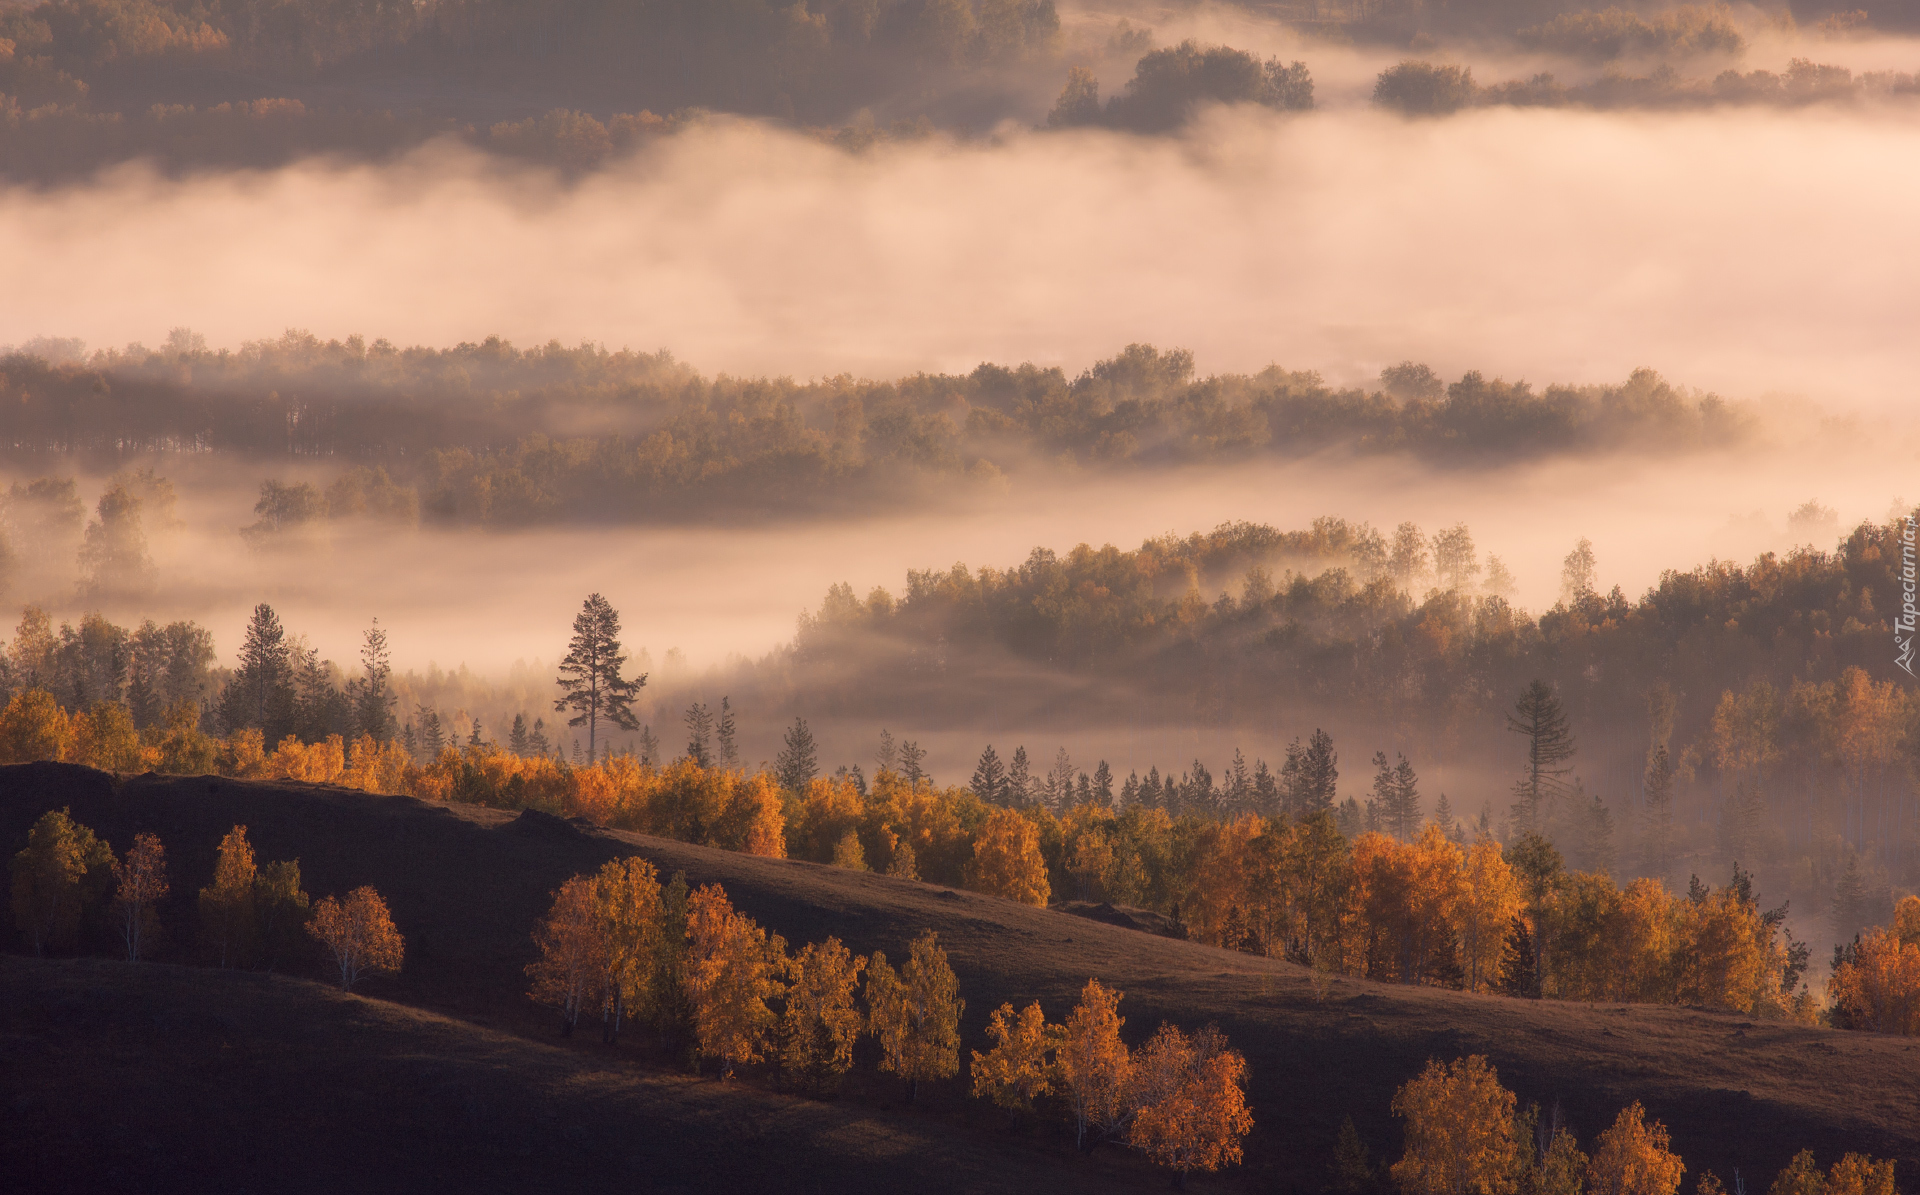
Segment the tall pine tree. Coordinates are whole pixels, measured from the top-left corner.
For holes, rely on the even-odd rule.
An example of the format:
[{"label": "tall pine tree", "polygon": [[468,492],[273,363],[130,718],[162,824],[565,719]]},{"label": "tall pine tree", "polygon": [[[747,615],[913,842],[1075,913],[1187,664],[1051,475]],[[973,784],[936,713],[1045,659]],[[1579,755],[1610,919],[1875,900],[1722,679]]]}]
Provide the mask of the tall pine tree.
[{"label": "tall pine tree", "polygon": [[804,719],[798,718],[785,734],[783,748],[776,759],[775,774],[780,784],[790,792],[801,793],[818,773],[817,747]]},{"label": "tall pine tree", "polygon": [[599,723],[604,720],[621,729],[638,730],[638,722],[631,710],[632,699],[647,680],[645,673],[629,681],[620,675],[627,658],[621,651],[619,616],[603,596],[595,592],[586,599],[574,623],[574,633],[567,656],[561,662],[556,683],[565,695],[554,702],[556,712],[574,711],[567,725],[588,728],[588,760],[594,759]]},{"label": "tall pine tree", "polygon": [[270,604],[257,604],[244,636],[237,667],[222,694],[220,705],[221,720],[227,730],[260,729],[267,744],[274,744],[293,730],[296,718],[292,652],[283,626]]},{"label": "tall pine tree", "polygon": [[1513,815],[1516,828],[1526,832],[1540,830],[1542,814],[1568,788],[1565,778],[1572,770],[1568,762],[1576,754],[1576,744],[1559,699],[1547,682],[1535,679],[1521,695],[1507,721],[1509,730],[1528,738],[1528,755],[1523,776],[1515,785]]},{"label": "tall pine tree", "polygon": [[983,750],[970,782],[970,790],[983,802],[996,805],[1006,805],[1007,772],[993,747],[990,743]]}]

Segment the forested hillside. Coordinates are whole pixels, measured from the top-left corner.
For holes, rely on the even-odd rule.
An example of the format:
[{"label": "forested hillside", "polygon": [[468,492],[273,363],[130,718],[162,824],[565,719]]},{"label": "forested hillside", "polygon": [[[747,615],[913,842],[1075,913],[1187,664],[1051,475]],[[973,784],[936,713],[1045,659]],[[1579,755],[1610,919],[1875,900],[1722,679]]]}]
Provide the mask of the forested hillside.
[{"label": "forested hillside", "polygon": [[706,376],[667,355],[554,345],[521,350],[496,339],[443,350],[321,340],[298,333],[220,353],[181,330],[162,348],[85,352],[77,345],[41,341],[0,360],[0,451],[22,467],[69,460],[105,468],[148,454],[216,452],[300,472],[260,498],[261,530],[358,515],[492,526],[701,518],[722,512],[857,508],[1071,466],[1111,470],[1298,457],[1329,450],[1406,455],[1451,468],[1605,452],[1674,453],[1741,446],[1760,430],[1753,412],[1640,369],[1619,385],[1534,385],[1471,372],[1451,384],[1414,362],[1388,368],[1371,387],[1332,387],[1316,373],[1271,367],[1255,375],[1197,373],[1191,353],[1136,344],[1072,377],[1058,367],[983,363],[968,374],[808,380]]}]

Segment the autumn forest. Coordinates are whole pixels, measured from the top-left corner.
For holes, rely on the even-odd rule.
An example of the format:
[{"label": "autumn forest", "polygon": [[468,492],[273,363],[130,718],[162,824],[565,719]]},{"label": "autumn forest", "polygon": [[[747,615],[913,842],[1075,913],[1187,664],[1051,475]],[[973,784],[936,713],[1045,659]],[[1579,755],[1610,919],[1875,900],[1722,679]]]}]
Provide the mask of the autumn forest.
[{"label": "autumn forest", "polygon": [[1282,1195],[1900,1195],[1920,1190],[1920,433],[1914,429],[1920,0],[1448,0],[0,0],[0,1192],[241,1191],[1261,1192]]}]

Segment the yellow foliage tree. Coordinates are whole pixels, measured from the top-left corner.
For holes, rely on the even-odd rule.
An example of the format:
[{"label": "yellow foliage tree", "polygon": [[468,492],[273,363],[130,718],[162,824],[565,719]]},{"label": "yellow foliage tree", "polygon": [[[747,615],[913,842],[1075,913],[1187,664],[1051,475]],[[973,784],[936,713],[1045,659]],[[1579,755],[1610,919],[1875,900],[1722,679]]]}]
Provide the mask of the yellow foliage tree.
[{"label": "yellow foliage tree", "polygon": [[1621,1111],[1612,1126],[1599,1138],[1587,1169],[1587,1195],[1677,1195],[1685,1169],[1680,1158],[1669,1150],[1670,1141],[1667,1129],[1660,1121],[1646,1123],[1644,1109],[1637,1101]]},{"label": "yellow foliage tree", "polygon": [[1396,1091],[1391,1111],[1405,1122],[1406,1153],[1391,1169],[1392,1178],[1406,1195],[1510,1195],[1515,1189],[1514,1095],[1499,1084],[1497,1074],[1483,1056],[1474,1055],[1445,1064],[1431,1060],[1421,1074]]},{"label": "yellow foliage tree", "polygon": [[142,754],[138,733],[126,709],[116,702],[100,701],[84,713],[76,715],[70,720],[72,734],[71,755],[72,761],[106,771],[134,771],[142,765]]},{"label": "yellow foliage tree", "polygon": [[896,975],[882,952],[875,951],[869,962],[866,992],[869,1007],[868,1026],[882,1049],[881,1069],[899,1075],[909,1083],[909,1099],[916,1099],[921,1081],[951,1077],[959,1070],[959,1021],[966,1003],[958,996],[958,983],[933,930],[926,930],[912,943],[908,960]]},{"label": "yellow foliage tree", "polygon": [[13,696],[0,714],[0,762],[17,763],[63,759],[67,757],[72,739],[72,731],[68,718],[51,694],[41,689],[30,689]]},{"label": "yellow foliage tree", "polygon": [[255,924],[253,895],[257,869],[253,850],[247,839],[245,826],[236,825],[223,839],[219,848],[212,883],[200,890],[198,900],[203,940],[221,967],[244,965],[251,960],[255,937]]},{"label": "yellow foliage tree", "polygon": [[1068,1016],[1056,1054],[1060,1072],[1074,1116],[1077,1148],[1087,1150],[1089,1129],[1109,1138],[1126,1128],[1132,1110],[1127,1098],[1131,1080],[1131,1055],[1119,1032],[1125,1022],[1116,1011],[1123,994],[1091,978],[1084,988],[1080,1002]]},{"label": "yellow foliage tree", "polygon": [[1903,898],[1896,907],[1892,928],[1895,938],[1904,946],[1913,946],[1920,947],[1920,895],[1910,895]]},{"label": "yellow foliage tree", "polygon": [[178,775],[197,775],[209,773],[215,769],[219,752],[218,743],[198,729],[200,709],[192,700],[183,699],[168,708],[165,727],[146,761],[155,771]]},{"label": "yellow foliage tree", "polygon": [[1039,906],[1046,906],[1050,891],[1045,860],[1040,849],[1038,833],[1032,821],[1012,809],[994,809],[974,843],[974,854],[966,874],[966,887],[972,890]]},{"label": "yellow foliage tree", "polygon": [[116,880],[115,909],[130,963],[139,961],[143,947],[151,937],[156,921],[155,905],[167,894],[164,848],[159,837],[149,833],[139,833],[123,862],[116,862],[112,869]]},{"label": "yellow foliage tree", "polygon": [[695,890],[689,901],[687,991],[691,1005],[698,1047],[702,1055],[720,1061],[723,1080],[739,1065],[760,1061],[775,1016],[766,1001],[785,990],[778,977],[786,968],[784,940],[769,936],[749,918],[733,909],[721,886],[712,883]]},{"label": "yellow foliage tree", "polygon": [[815,777],[792,804],[788,839],[796,857],[823,863],[833,862],[836,850],[849,834],[855,834],[864,811],[859,791],[849,778]]},{"label": "yellow foliage tree", "polygon": [[1156,1163],[1175,1170],[1176,1184],[1184,1189],[1186,1175],[1193,1170],[1211,1171],[1242,1160],[1242,1139],[1252,1129],[1252,1118],[1244,1100],[1245,1060],[1216,1030],[1208,1029],[1190,1038],[1173,1025],[1163,1025],[1133,1059],[1133,1086],[1136,1108],[1129,1132],[1129,1142]]},{"label": "yellow foliage tree", "polygon": [[660,942],[662,923],[662,892],[653,864],[634,855],[606,863],[593,881],[593,918],[603,976],[598,986],[603,1022],[603,1039],[609,1044],[615,1043],[625,1017],[650,1010],[651,979]]},{"label": "yellow foliage tree", "polygon": [[538,1003],[557,1009],[562,1017],[562,1036],[571,1036],[583,1010],[596,1002],[604,992],[610,954],[600,930],[594,878],[575,875],[554,892],[552,908],[536,924],[532,935],[540,956],[526,968],[531,982],[530,997]]},{"label": "yellow foliage tree", "polygon": [[1481,836],[1466,853],[1461,870],[1461,890],[1457,913],[1459,960],[1468,990],[1478,992],[1498,981],[1509,925],[1522,908],[1519,885],[1497,842]]},{"label": "yellow foliage tree", "polygon": [[1017,1013],[1011,1003],[1004,1003],[991,1016],[986,1032],[995,1044],[988,1053],[971,1052],[972,1094],[977,1098],[987,1098],[1013,1114],[1032,1110],[1034,1099],[1052,1089],[1055,1069],[1051,1056],[1061,1043],[1062,1029],[1048,1024],[1038,1000]]},{"label": "yellow foliage tree", "polygon": [[781,1069],[818,1093],[829,1089],[851,1068],[853,1047],[862,1027],[862,1019],[855,1005],[856,988],[868,960],[853,955],[836,937],[829,937],[824,944],[809,944],[792,959],[782,1025]]},{"label": "yellow foliage tree", "polygon": [[11,893],[15,921],[37,955],[72,947],[77,941],[84,911],[104,897],[112,881],[113,857],[110,848],[86,827],[73,821],[67,809],[45,813],[30,828],[27,846],[12,858]]},{"label": "yellow foliage tree", "polygon": [[1773,942],[1773,929],[1763,922],[1762,914],[1732,888],[1722,888],[1705,895],[1703,899],[1678,902],[1677,998],[1681,1003],[1751,1012],[1759,995],[1776,989],[1781,957]]},{"label": "yellow foliage tree", "polygon": [[1829,1001],[1847,1026],[1876,1032],[1911,1036],[1920,1035],[1920,944],[1903,942],[1897,928],[1876,929],[1860,936],[1847,958],[1836,967],[1828,981]]},{"label": "yellow foliage tree", "polygon": [[1825,1178],[1819,1170],[1812,1150],[1802,1150],[1796,1155],[1785,1169],[1777,1175],[1769,1190],[1768,1195],[1825,1195]]},{"label": "yellow foliage tree", "polygon": [[270,971],[296,957],[306,939],[304,930],[310,915],[310,898],[303,888],[298,860],[270,862],[260,866],[255,875],[253,893],[254,922],[261,962]]},{"label": "yellow foliage tree", "polygon": [[386,903],[371,886],[362,886],[351,891],[343,903],[330,896],[318,902],[308,926],[308,932],[331,951],[340,970],[342,989],[350,991],[363,974],[399,972],[403,964],[404,940],[395,927]]},{"label": "yellow foliage tree", "polygon": [[1825,1185],[1825,1195],[1897,1195],[1895,1183],[1895,1162],[1891,1159],[1877,1161],[1867,1156],[1849,1152],[1832,1168]]}]

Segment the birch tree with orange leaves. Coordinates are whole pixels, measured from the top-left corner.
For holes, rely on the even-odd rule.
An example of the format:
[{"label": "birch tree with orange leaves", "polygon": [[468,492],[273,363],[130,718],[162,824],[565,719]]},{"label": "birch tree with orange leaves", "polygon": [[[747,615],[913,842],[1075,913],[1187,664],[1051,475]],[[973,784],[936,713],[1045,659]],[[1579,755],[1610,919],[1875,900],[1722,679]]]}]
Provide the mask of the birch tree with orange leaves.
[{"label": "birch tree with orange leaves", "polygon": [[1497,1074],[1484,1056],[1474,1055],[1447,1063],[1430,1060],[1421,1074],[1401,1087],[1392,1099],[1392,1112],[1405,1122],[1405,1154],[1391,1168],[1392,1179],[1405,1195],[1511,1195],[1515,1189],[1514,1094],[1500,1085]]},{"label": "birch tree with orange leaves", "polygon": [[636,855],[607,862],[593,879],[592,906],[598,957],[603,971],[598,993],[603,1025],[603,1040],[614,1045],[626,1018],[650,1010],[650,979],[662,932],[662,891],[654,865]]},{"label": "birch tree with orange leaves", "polygon": [[327,896],[315,906],[307,931],[328,948],[338,965],[343,990],[350,991],[365,973],[397,973],[403,965],[404,940],[395,927],[386,903],[372,886],[362,886],[351,891],[343,903]]},{"label": "birch tree with orange leaves", "polygon": [[1077,1149],[1087,1151],[1089,1128],[1106,1138],[1120,1136],[1129,1122],[1133,1110],[1127,1098],[1132,1076],[1131,1053],[1119,1034],[1125,1020],[1116,1012],[1123,993],[1107,988],[1094,978],[1088,980],[1079,1003],[1067,1019],[1056,1053],[1061,1079],[1074,1117]]},{"label": "birch tree with orange leaves", "polygon": [[1680,1158],[1669,1149],[1670,1141],[1666,1127],[1657,1120],[1648,1125],[1643,1106],[1637,1101],[1621,1111],[1613,1124],[1597,1141],[1586,1172],[1587,1195],[1676,1195],[1685,1169]]},{"label": "birch tree with orange leaves", "polygon": [[1920,897],[1907,896],[1898,907],[1893,925],[1869,931],[1842,949],[1828,984],[1829,1001],[1837,1013],[1836,1020],[1848,1027],[1883,1033],[1920,1036]]},{"label": "birch tree with orange leaves", "polygon": [[1520,887],[1497,842],[1482,836],[1467,850],[1460,871],[1460,897],[1457,909],[1459,961],[1467,990],[1477,992],[1498,982],[1509,926],[1522,907]]},{"label": "birch tree with orange leaves", "polygon": [[200,890],[198,898],[202,932],[207,946],[221,967],[242,965],[249,960],[255,937],[253,891],[257,868],[245,826],[236,825],[223,839],[219,847],[212,883]]},{"label": "birch tree with orange leaves", "polygon": [[789,982],[782,1022],[781,1068],[818,1092],[828,1090],[851,1068],[853,1048],[864,1022],[855,1004],[856,989],[867,959],[853,955],[835,936],[820,944],[810,943],[792,958],[788,973]]},{"label": "birch tree with orange leaves", "polygon": [[977,1098],[988,1098],[1014,1116],[1032,1111],[1034,1099],[1052,1090],[1056,1070],[1051,1056],[1062,1042],[1062,1029],[1047,1023],[1038,1000],[1017,1013],[1011,1003],[1004,1003],[991,1016],[986,1033],[995,1044],[989,1053],[971,1052],[972,1094]]},{"label": "birch tree with orange leaves", "polygon": [[525,969],[532,983],[529,995],[536,1002],[555,1008],[561,1016],[563,1036],[572,1036],[583,1010],[601,998],[609,969],[609,952],[600,931],[594,879],[575,875],[554,892],[553,906],[536,924],[532,935],[540,956]]},{"label": "birch tree with orange leaves", "polygon": [[1012,809],[994,809],[975,841],[973,859],[967,869],[967,887],[974,891],[1044,907],[1048,901],[1050,890],[1045,859],[1041,852],[1037,830],[1031,820]]},{"label": "birch tree with orange leaves", "polygon": [[785,942],[778,935],[770,936],[751,919],[734,909],[720,885],[710,884],[697,889],[690,898],[687,933],[688,955],[685,985],[692,1008],[697,1045],[701,1055],[719,1061],[722,1080],[731,1076],[736,1066],[757,1062],[764,1056],[767,1037],[777,1018],[766,1002],[785,991],[779,976],[786,970]]},{"label": "birch tree with orange leaves", "polygon": [[158,836],[145,832],[135,835],[134,844],[123,861],[114,861],[113,871],[117,884],[114,904],[129,962],[137,962],[156,925],[155,906],[168,892],[164,847]]},{"label": "birch tree with orange leaves", "polygon": [[908,959],[897,974],[881,952],[875,951],[869,960],[866,990],[869,1028],[882,1050],[880,1069],[900,1075],[909,1084],[909,1101],[916,1099],[921,1081],[955,1076],[959,1066],[959,1021],[966,1003],[958,994],[958,983],[933,930],[926,930],[912,943]]},{"label": "birch tree with orange leaves", "polygon": [[1134,1057],[1134,1098],[1137,1105],[1128,1140],[1151,1160],[1174,1171],[1176,1186],[1184,1190],[1187,1174],[1193,1170],[1212,1171],[1242,1161],[1242,1140],[1254,1124],[1244,1099],[1245,1057],[1227,1046],[1224,1036],[1210,1026],[1190,1038],[1174,1025],[1164,1025]]}]

